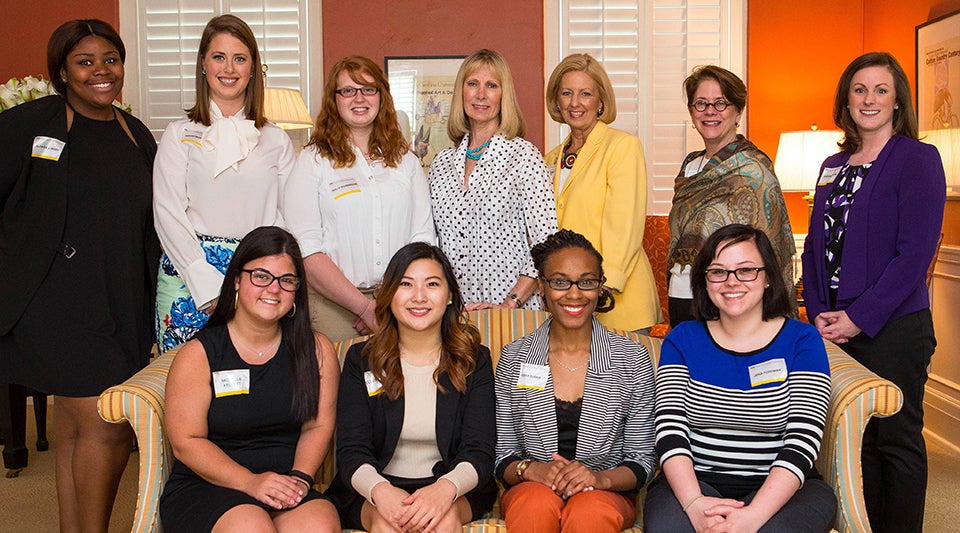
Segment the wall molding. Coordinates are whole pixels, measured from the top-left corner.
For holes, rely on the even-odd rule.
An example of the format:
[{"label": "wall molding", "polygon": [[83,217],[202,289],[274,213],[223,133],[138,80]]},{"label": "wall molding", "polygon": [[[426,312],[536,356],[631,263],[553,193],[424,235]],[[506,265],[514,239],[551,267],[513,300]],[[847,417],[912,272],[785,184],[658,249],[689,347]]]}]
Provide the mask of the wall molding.
[{"label": "wall molding", "polygon": [[960,362],[956,356],[960,351],[960,315],[956,311],[960,306],[960,247],[953,245],[943,245],[940,250],[931,290],[931,305],[938,345],[932,361],[932,370],[925,389],[924,406],[925,433],[948,448],[960,451]]}]

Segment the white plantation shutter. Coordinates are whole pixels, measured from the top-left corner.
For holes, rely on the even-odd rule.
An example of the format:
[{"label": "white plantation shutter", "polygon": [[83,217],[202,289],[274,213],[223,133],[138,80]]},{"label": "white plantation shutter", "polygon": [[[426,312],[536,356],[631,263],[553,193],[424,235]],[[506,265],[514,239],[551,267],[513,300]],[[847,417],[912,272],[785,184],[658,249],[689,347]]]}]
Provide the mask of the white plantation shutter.
[{"label": "white plantation shutter", "polygon": [[[648,181],[648,215],[664,215],[669,212],[673,191],[673,182],[683,158],[689,151],[702,148],[702,142],[690,125],[681,84],[692,67],[702,64],[716,64],[729,69],[746,79],[746,0],[547,0],[545,19],[545,70],[547,77],[562,58],[572,53],[589,53],[603,63],[616,92],[618,116],[613,126],[635,134],[641,139],[645,150]],[[547,150],[559,143],[568,131],[547,118]]]},{"label": "white plantation shutter", "polygon": [[132,104],[135,113],[158,137],[169,122],[183,116],[185,110],[195,104],[195,65],[200,36],[207,22],[215,16],[226,13],[235,14],[249,24],[257,40],[264,62],[269,67],[267,85],[271,87],[299,89],[310,107],[311,16],[307,9],[309,3],[296,0],[140,0],[135,2],[121,2],[121,33],[128,50],[126,65],[127,75],[123,97],[124,102]]}]

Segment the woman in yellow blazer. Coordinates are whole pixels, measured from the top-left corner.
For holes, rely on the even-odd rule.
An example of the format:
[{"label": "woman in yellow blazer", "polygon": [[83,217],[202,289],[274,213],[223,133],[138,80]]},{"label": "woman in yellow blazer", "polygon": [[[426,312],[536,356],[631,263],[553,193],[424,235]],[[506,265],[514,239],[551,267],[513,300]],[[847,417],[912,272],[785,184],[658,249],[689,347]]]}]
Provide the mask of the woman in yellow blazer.
[{"label": "woman in yellow blazer", "polygon": [[561,61],[551,74],[546,93],[546,102],[551,118],[570,127],[571,132],[564,142],[549,152],[545,159],[548,166],[554,168],[554,190],[557,203],[558,226],[562,229],[570,229],[587,237],[603,256],[603,269],[607,277],[606,287],[616,294],[617,308],[597,318],[606,326],[624,330],[646,330],[662,320],[652,268],[642,246],[645,223],[646,181],[643,149],[637,137],[608,126],[616,117],[615,96],[607,74],[599,62],[588,54],[573,54]]}]

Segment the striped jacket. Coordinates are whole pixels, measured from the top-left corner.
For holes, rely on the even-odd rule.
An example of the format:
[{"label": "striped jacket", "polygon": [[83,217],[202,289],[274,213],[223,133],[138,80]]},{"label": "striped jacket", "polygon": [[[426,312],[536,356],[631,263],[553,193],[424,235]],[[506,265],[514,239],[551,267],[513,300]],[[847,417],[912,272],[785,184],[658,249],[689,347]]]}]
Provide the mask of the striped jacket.
[{"label": "striped jacket", "polygon": [[[622,465],[631,469],[637,477],[637,488],[641,488],[651,479],[656,468],[654,449],[654,369],[646,349],[637,343],[608,331],[594,318],[589,364],[585,382],[575,459],[594,470],[606,470]],[[548,378],[544,390],[517,387],[522,363],[548,366],[549,330],[552,318],[530,334],[504,347],[496,368],[495,385],[497,400],[497,445],[496,474],[503,482],[503,472],[511,462],[525,458],[547,463],[558,448],[558,435],[552,376]]]}]

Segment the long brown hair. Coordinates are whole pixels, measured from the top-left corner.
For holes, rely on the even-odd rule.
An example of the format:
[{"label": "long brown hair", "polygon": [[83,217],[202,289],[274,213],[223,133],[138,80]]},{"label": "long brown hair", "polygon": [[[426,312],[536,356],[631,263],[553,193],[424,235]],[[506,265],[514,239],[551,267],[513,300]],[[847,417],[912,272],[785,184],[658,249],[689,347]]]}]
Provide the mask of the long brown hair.
[{"label": "long brown hair", "polygon": [[842,151],[855,152],[861,147],[861,138],[848,108],[850,87],[855,74],[864,68],[872,66],[886,67],[892,73],[897,108],[893,113],[893,127],[894,133],[915,139],[919,138],[918,120],[913,105],[909,81],[899,62],[888,52],[872,52],[860,56],[852,61],[846,68],[841,76],[837,89],[833,114],[835,124],[844,131],[844,138],[839,145]]},{"label": "long brown hair", "polygon": [[211,125],[210,114],[210,90],[204,72],[203,60],[215,35],[226,33],[236,38],[249,49],[251,62],[251,77],[248,83],[244,100],[245,118],[253,121],[256,128],[262,128],[267,122],[264,112],[264,83],[261,58],[255,37],[249,26],[241,19],[234,15],[226,14],[211,19],[202,32],[197,58],[195,74],[196,84],[196,104],[186,112],[191,121],[207,126]]},{"label": "long brown hair", "polygon": [[352,80],[361,85],[368,85],[361,75],[374,80],[369,85],[378,88],[380,101],[379,112],[373,123],[373,131],[369,140],[369,147],[359,147],[381,156],[387,166],[396,167],[402,158],[409,150],[409,145],[400,129],[394,104],[390,91],[389,83],[380,67],[370,59],[362,56],[348,56],[335,63],[329,72],[323,91],[322,106],[316,120],[313,132],[307,146],[315,146],[320,155],[333,161],[335,168],[349,167],[355,163],[356,157],[350,142],[350,130],[339,114],[336,98],[339,73],[346,71]]},{"label": "long brown hair", "polygon": [[389,399],[395,400],[403,394],[403,377],[400,359],[399,332],[396,318],[391,309],[391,303],[410,264],[418,259],[428,259],[436,262],[440,265],[450,290],[451,302],[446,308],[441,321],[441,340],[442,348],[439,364],[433,376],[441,392],[446,392],[439,382],[439,375],[446,373],[455,389],[461,393],[466,393],[466,378],[475,370],[477,352],[480,346],[480,335],[478,330],[466,320],[463,311],[464,303],[450,262],[438,247],[420,242],[408,244],[396,252],[385,270],[382,287],[376,299],[376,317],[380,328],[366,344],[363,349],[363,355],[368,358],[370,371],[380,381]]}]

